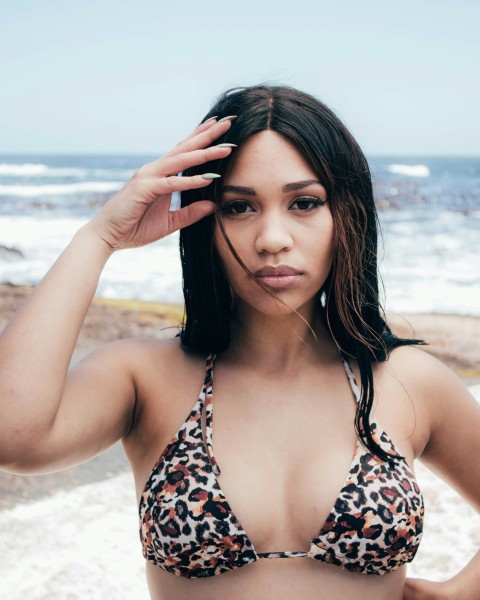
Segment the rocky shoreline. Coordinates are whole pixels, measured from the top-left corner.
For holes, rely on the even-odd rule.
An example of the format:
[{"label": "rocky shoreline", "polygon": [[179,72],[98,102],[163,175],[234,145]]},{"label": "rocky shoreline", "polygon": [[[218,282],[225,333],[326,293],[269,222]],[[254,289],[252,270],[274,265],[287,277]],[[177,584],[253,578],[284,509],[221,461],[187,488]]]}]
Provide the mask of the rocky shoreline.
[{"label": "rocky shoreline", "polygon": [[[158,339],[174,336],[182,319],[183,309],[181,305],[130,300],[111,300],[96,298],[92,304],[79,337],[74,360],[91,351],[99,345],[124,338],[143,336]],[[423,348],[438,358],[453,370],[468,384],[480,383],[480,317],[445,314],[388,314],[388,321],[394,332],[403,337],[416,337],[424,340],[429,344]],[[20,286],[9,284],[0,284],[0,331],[5,326],[19,306],[32,290],[31,286]]]}]

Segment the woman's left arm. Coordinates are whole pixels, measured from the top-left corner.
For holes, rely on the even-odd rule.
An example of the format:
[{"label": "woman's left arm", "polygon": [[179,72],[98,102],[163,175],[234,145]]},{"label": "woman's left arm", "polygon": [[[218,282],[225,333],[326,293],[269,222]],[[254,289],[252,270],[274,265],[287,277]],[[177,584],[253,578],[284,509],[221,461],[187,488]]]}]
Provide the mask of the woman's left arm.
[{"label": "woman's left arm", "polygon": [[[427,443],[420,459],[462,495],[475,509],[480,510],[480,405],[473,397],[459,379],[448,369],[436,360],[422,352],[423,356],[417,364],[417,373],[421,372],[421,384],[422,408],[425,412],[430,431]],[[420,579],[407,579],[404,591],[404,600],[480,600],[480,550],[459,573],[445,582],[432,582]]]},{"label": "woman's left arm", "polygon": [[414,578],[407,578],[404,589],[404,593],[403,600],[478,600],[480,597],[480,550],[474,556],[468,564],[454,577],[444,582],[434,582],[422,579]]}]

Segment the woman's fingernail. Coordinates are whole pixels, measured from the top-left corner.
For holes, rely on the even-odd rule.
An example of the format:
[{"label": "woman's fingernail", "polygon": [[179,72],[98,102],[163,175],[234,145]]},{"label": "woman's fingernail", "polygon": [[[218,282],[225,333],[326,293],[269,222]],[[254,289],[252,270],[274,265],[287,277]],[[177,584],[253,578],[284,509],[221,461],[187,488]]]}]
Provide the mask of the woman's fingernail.
[{"label": "woman's fingernail", "polygon": [[217,118],[217,116],[213,116],[211,117],[205,121],[204,122],[203,124],[208,123],[213,120]]},{"label": "woman's fingernail", "polygon": [[221,118],[218,122],[223,122],[228,120],[232,121],[237,118],[237,115],[232,115]]},{"label": "woman's fingernail", "polygon": [[231,143],[220,143],[222,144],[217,144],[216,147],[221,148],[233,148],[237,147],[237,144]]},{"label": "woman's fingernail", "polygon": [[204,179],[209,180],[211,180],[216,179],[221,177],[221,175],[214,173],[205,173],[200,176]]}]

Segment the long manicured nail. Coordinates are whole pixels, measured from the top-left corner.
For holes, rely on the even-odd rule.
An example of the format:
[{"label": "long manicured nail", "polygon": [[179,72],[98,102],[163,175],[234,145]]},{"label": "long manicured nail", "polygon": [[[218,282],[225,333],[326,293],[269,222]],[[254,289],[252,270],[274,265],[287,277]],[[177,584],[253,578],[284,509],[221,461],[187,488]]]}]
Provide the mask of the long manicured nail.
[{"label": "long manicured nail", "polygon": [[205,121],[204,122],[203,124],[209,123],[211,121],[217,118],[217,116],[213,116],[211,117]]},{"label": "long manicured nail", "polygon": [[206,180],[211,180],[216,179],[221,177],[221,175],[214,173],[205,173],[201,175],[202,178]]},{"label": "long manicured nail", "polygon": [[237,115],[232,115],[221,118],[218,122],[223,122],[228,120],[232,121],[237,118]]},{"label": "long manicured nail", "polygon": [[231,143],[220,143],[222,144],[217,144],[216,147],[221,148],[233,148],[237,147],[237,144]]}]

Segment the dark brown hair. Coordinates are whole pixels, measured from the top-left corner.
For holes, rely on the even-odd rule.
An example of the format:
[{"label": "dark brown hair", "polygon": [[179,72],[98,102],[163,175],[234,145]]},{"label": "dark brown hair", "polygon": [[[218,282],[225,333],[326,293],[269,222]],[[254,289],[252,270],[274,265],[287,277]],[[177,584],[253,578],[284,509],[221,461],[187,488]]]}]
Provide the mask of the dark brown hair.
[{"label": "dark brown hair", "polygon": [[[218,142],[228,142],[240,145],[251,136],[265,130],[273,130],[293,144],[311,167],[326,190],[334,223],[334,256],[332,268],[318,296],[318,311],[344,358],[353,357],[359,366],[361,381],[361,397],[355,421],[358,434],[369,449],[382,458],[391,458],[375,441],[371,433],[369,418],[373,402],[373,362],[386,360],[390,351],[397,346],[424,343],[419,340],[397,338],[387,326],[379,300],[377,264],[377,239],[378,223],[368,163],[354,138],[332,110],[310,95],[286,86],[261,85],[229,90],[220,97],[205,118],[238,115],[232,126]],[[180,244],[185,302],[185,319],[181,337],[183,346],[197,352],[221,352],[228,348],[230,337],[231,303],[230,289],[222,273],[213,245],[214,215],[180,231]],[[186,176],[211,170],[225,176],[230,162],[228,158],[186,171]],[[182,207],[212,195],[212,186],[198,190],[182,192]],[[218,202],[222,183],[214,182],[214,199]]]}]

